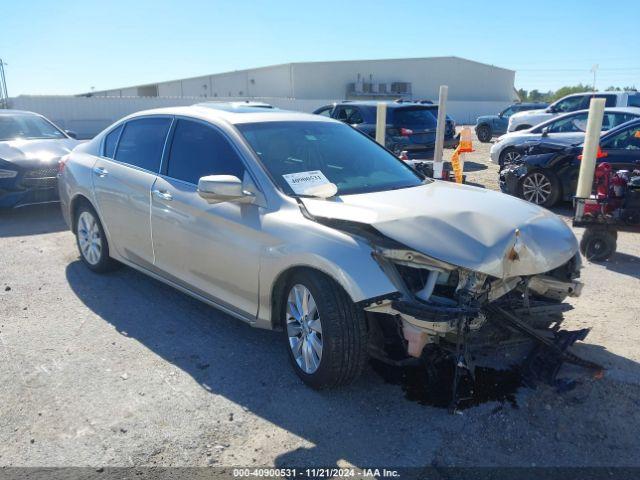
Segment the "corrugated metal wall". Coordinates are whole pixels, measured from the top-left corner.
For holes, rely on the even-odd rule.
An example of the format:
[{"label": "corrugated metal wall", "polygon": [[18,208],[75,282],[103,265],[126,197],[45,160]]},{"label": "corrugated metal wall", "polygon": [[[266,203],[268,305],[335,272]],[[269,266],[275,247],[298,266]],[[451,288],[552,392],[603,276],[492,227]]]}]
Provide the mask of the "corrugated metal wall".
[{"label": "corrugated metal wall", "polygon": [[[138,111],[155,108],[190,105],[203,101],[203,98],[172,97],[85,97],[63,96],[21,96],[10,99],[9,108],[37,112],[47,117],[62,128],[75,131],[81,139],[90,138],[120,118]],[[446,112],[460,124],[473,124],[478,116],[497,113],[506,106],[509,102],[493,101],[449,101]],[[311,112],[322,105],[332,103],[336,99],[301,99],[257,97],[248,100],[265,102],[284,109]],[[216,101],[246,101],[247,97],[233,97],[231,98],[217,98]]]}]

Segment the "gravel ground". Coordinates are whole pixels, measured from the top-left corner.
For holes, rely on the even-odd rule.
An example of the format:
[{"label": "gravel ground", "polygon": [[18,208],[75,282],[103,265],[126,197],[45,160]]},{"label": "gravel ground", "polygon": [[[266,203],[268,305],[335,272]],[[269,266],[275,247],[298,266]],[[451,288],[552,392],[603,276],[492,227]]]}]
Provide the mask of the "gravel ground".
[{"label": "gravel ground", "polygon": [[[592,327],[587,341],[576,346],[576,352],[607,367],[604,379],[592,379],[587,371],[565,367],[561,375],[579,379],[578,387],[560,394],[550,387],[520,388],[516,395],[517,409],[509,403],[488,402],[453,415],[444,410],[407,400],[401,386],[387,383],[370,368],[356,384],[338,391],[316,392],[304,387],[290,369],[280,334],[251,328],[127,267],[108,275],[94,275],[80,264],[71,233],[66,230],[56,206],[0,214],[0,466],[125,466],[138,465],[189,466],[221,465],[454,466],[551,466],[640,465],[640,349],[640,310],[637,299],[640,288],[640,241],[631,234],[620,234],[617,255],[604,265],[587,263],[583,271],[584,292],[567,315],[569,327]],[[469,182],[496,189],[497,169],[488,163],[488,145],[476,144],[477,151],[469,155],[466,167]],[[566,206],[557,210],[569,221],[570,209]]]}]

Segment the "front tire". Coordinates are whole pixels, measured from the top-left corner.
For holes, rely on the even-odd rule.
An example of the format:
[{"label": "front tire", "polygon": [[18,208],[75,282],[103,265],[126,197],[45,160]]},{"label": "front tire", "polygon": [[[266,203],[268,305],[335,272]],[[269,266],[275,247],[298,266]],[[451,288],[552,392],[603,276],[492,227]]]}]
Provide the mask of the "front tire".
[{"label": "front tire", "polygon": [[556,177],[553,173],[543,170],[535,170],[527,174],[522,180],[520,186],[520,196],[527,201],[548,208],[556,204],[560,196],[560,184]]},{"label": "front tire", "polygon": [[100,221],[94,209],[88,205],[84,204],[79,207],[75,217],[76,235],[76,241],[81,258],[84,264],[91,270],[98,273],[102,273],[110,271],[117,267],[118,263],[109,256],[109,247],[107,239]]},{"label": "front tire", "polygon": [[479,126],[476,132],[479,141],[483,143],[488,143],[491,141],[492,137],[492,131],[490,126],[486,125],[482,125],[480,126]]},{"label": "front tire", "polygon": [[330,388],[344,385],[350,383],[358,377],[363,370],[368,358],[367,351],[368,334],[364,312],[355,305],[345,291],[335,282],[321,273],[306,270],[297,272],[290,278],[283,291],[280,312],[283,317],[284,335],[290,360],[295,371],[304,383],[316,389]]},{"label": "front tire", "polygon": [[506,164],[511,163],[517,160],[522,156],[515,147],[507,147],[500,153],[499,160],[499,166],[502,167]]}]

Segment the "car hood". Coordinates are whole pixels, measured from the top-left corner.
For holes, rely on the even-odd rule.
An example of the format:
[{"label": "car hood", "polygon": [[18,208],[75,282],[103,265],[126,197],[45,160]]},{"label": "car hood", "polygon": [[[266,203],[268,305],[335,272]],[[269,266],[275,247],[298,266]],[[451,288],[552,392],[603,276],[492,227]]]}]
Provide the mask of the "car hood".
[{"label": "car hood", "polygon": [[22,140],[0,141],[0,159],[10,162],[18,166],[25,167],[37,164],[55,164],[61,156],[68,154],[79,142],[73,138],[52,140],[44,139]]},{"label": "car hood", "polygon": [[[436,181],[417,187],[364,194],[339,196],[329,200],[310,198],[301,199],[308,212],[313,216],[371,225],[382,234],[430,257],[454,265],[500,278],[507,278],[520,275],[533,275],[549,271],[565,263],[575,255],[578,249],[577,241],[571,230],[559,217],[545,209],[513,197],[486,189],[440,181]],[[515,259],[513,253],[514,245],[519,253]]]},{"label": "car hood", "polygon": [[540,114],[547,113],[545,109],[535,109],[533,110],[526,110],[513,114],[512,117],[518,117],[518,118],[532,115],[536,115]]},{"label": "car hood", "polygon": [[496,119],[500,117],[497,115],[484,115],[486,116],[481,116],[477,118],[476,124],[480,123],[484,121],[491,121]]}]

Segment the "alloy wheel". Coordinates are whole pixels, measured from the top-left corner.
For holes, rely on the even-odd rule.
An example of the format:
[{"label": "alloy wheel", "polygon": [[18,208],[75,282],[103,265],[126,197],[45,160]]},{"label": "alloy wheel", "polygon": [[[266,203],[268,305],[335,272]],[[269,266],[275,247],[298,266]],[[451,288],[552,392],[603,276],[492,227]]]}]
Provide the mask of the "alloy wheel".
[{"label": "alloy wheel", "polygon": [[89,211],[83,211],[78,218],[77,233],[81,253],[86,261],[91,265],[97,265],[100,261],[102,254],[103,245],[99,227],[95,218]]},{"label": "alloy wheel", "polygon": [[323,346],[322,327],[320,317],[315,300],[308,289],[304,285],[296,284],[291,289],[287,298],[286,317],[286,325],[291,351],[296,362],[302,371],[308,374],[313,374],[319,367],[322,357]]},{"label": "alloy wheel", "polygon": [[524,199],[530,202],[540,205],[544,204],[549,198],[551,194],[552,188],[551,182],[545,174],[538,172],[534,172],[525,177],[522,184],[522,190]]},{"label": "alloy wheel", "polygon": [[521,157],[521,154],[515,150],[510,150],[506,152],[505,152],[503,156],[503,163],[511,163],[517,160]]}]

